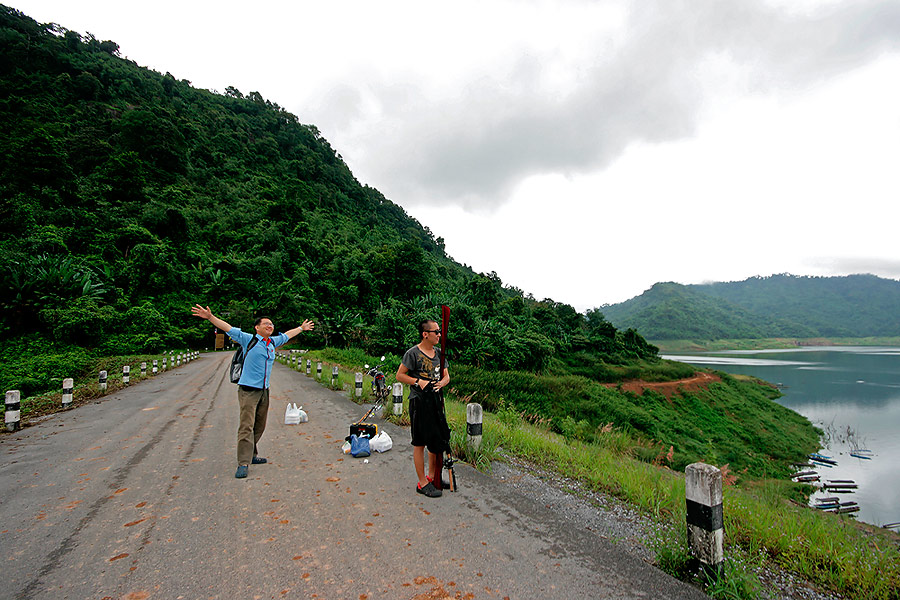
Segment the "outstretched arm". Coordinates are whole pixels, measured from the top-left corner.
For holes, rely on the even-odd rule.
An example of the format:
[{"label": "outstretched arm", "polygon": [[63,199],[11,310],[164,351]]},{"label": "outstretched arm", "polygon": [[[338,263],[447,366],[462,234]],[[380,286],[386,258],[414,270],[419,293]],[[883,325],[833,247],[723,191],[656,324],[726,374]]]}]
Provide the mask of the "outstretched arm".
[{"label": "outstretched arm", "polygon": [[300,326],[285,332],[289,339],[294,337],[302,331],[310,331],[314,328],[314,324],[310,319],[306,319]]},{"label": "outstretched arm", "polygon": [[219,318],[213,315],[209,307],[203,307],[198,304],[191,308],[192,314],[200,318],[207,320],[216,327],[226,333],[232,329],[231,325]]}]

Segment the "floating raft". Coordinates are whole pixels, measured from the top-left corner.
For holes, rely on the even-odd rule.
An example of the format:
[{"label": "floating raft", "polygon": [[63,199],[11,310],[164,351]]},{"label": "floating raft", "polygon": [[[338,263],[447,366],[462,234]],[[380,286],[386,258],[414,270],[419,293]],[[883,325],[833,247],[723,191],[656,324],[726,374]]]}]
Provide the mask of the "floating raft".
[{"label": "floating raft", "polygon": [[850,457],[851,456],[859,459],[872,460],[871,452],[867,451],[853,451],[849,452]]}]

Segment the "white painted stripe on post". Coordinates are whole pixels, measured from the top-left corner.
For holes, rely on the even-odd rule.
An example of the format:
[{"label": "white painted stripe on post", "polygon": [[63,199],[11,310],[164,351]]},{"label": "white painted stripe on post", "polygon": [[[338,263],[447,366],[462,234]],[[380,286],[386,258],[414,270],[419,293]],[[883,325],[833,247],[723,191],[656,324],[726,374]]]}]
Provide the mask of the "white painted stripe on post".
[{"label": "white painted stripe on post", "polygon": [[101,370],[99,373],[98,383],[99,381],[99,388],[101,392],[105,392],[107,389],[107,380],[108,376],[107,371]]},{"label": "white painted stripe on post", "polygon": [[360,371],[355,374],[355,390],[356,388],[355,394],[357,398],[361,398],[362,394],[362,387],[363,375]]},{"label": "white painted stripe on post", "polygon": [[125,365],[124,367],[123,365],[123,384],[128,385],[130,381],[130,367],[129,365]]}]

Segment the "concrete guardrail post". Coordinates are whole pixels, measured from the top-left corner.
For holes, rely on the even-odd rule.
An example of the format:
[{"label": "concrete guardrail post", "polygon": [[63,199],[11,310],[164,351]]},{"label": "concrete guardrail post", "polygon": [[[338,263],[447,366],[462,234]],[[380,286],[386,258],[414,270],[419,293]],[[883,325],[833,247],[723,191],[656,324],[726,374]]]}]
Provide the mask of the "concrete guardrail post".
[{"label": "concrete guardrail post", "polygon": [[130,366],[128,365],[124,365],[123,368],[123,375],[122,379],[123,385],[128,385],[130,381]]},{"label": "concrete guardrail post", "polygon": [[107,371],[101,370],[99,373],[99,380],[98,378],[99,385],[99,389],[101,393],[105,393],[107,389]]},{"label": "concrete guardrail post", "polygon": [[157,374],[159,370],[158,368],[159,364],[158,363],[158,359],[154,359],[152,362],[152,373],[153,375]]},{"label": "concrete guardrail post", "polygon": [[356,398],[361,398],[362,394],[363,375],[360,371],[355,374],[355,392]]},{"label": "concrete guardrail post", "polygon": [[71,404],[73,398],[73,394],[74,382],[73,378],[66,378],[63,380],[62,399],[62,405],[64,409],[68,408]]},{"label": "concrete guardrail post", "polygon": [[306,365],[305,374],[306,376],[310,376],[311,372],[311,361],[310,359],[306,359]]},{"label": "concrete guardrail post", "polygon": [[338,378],[338,367],[334,366],[332,370],[331,386],[334,388],[337,384]]},{"label": "concrete guardrail post", "polygon": [[319,362],[317,362],[316,375],[317,379],[321,379],[322,371],[322,364],[319,360]]},{"label": "concrete guardrail post", "polygon": [[398,416],[402,414],[403,402],[403,384],[399,382],[395,382],[392,387],[393,405],[393,414]]},{"label": "concrete guardrail post", "polygon": [[722,476],[720,469],[714,466],[699,462],[688,465],[685,470],[685,475],[688,540],[690,552],[707,570],[719,568],[724,559],[724,538]]},{"label": "concrete guardrail post", "polygon": [[147,368],[147,364],[146,362],[142,362],[140,366],[140,376],[142,380],[146,375]]},{"label": "concrete guardrail post", "polygon": [[479,448],[482,440],[483,424],[483,410],[481,405],[477,403],[467,403],[466,408],[467,436],[467,442],[470,447],[477,451]]},{"label": "concrete guardrail post", "polygon": [[166,371],[167,369],[167,357],[164,356],[162,360],[162,371]]},{"label": "concrete guardrail post", "polygon": [[19,427],[20,423],[20,390],[10,390],[5,392],[5,423],[7,431],[12,432],[16,431]]}]

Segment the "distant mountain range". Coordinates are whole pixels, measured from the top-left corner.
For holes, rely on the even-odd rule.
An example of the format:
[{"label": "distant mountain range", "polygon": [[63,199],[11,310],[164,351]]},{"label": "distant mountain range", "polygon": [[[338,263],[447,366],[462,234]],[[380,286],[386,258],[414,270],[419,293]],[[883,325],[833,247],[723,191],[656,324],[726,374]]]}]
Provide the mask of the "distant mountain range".
[{"label": "distant mountain range", "polygon": [[865,274],[836,277],[815,277],[781,274],[764,277],[754,277],[738,282],[685,285],[669,282],[656,284],[641,295],[619,304],[604,306],[601,311],[607,319],[618,328],[634,328],[649,340],[698,339],[706,340],[766,338],[817,338],[900,336],[900,281]]}]

